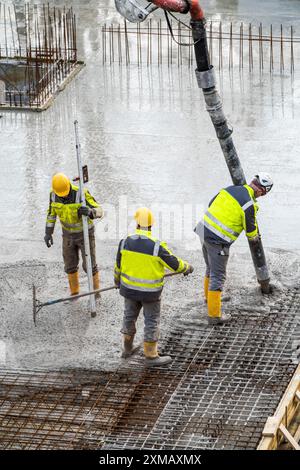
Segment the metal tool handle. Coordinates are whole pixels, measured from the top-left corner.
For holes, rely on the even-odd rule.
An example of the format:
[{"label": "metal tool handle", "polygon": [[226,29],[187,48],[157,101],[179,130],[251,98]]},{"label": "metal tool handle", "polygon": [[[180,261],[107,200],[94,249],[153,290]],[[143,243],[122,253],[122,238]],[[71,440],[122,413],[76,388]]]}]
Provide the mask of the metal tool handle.
[{"label": "metal tool handle", "polygon": [[[87,216],[82,215],[82,220],[83,224],[84,246],[84,255],[86,264],[88,280],[88,285],[90,296],[90,308],[91,314],[95,314],[96,308],[95,296],[96,295],[92,294],[93,288],[93,278],[91,257],[90,250],[89,235],[88,220]],[[75,131],[76,147],[78,170],[79,180],[80,200],[83,205],[86,205],[86,202],[84,190],[84,183],[82,166],[81,155],[81,148],[79,138],[78,126],[78,122],[76,119],[74,123]]]},{"label": "metal tool handle", "polygon": [[[35,285],[32,286],[33,300],[33,320],[36,327],[36,320],[38,312],[44,307],[68,301],[72,301],[80,298],[88,296],[92,296],[98,293],[102,293],[108,291],[114,290],[118,288],[117,286],[110,286],[105,288],[94,290],[84,293],[72,296],[60,298],[42,303],[36,298],[36,289]],[[174,273],[169,273],[165,274],[165,277],[170,277],[184,273],[172,272]]]}]

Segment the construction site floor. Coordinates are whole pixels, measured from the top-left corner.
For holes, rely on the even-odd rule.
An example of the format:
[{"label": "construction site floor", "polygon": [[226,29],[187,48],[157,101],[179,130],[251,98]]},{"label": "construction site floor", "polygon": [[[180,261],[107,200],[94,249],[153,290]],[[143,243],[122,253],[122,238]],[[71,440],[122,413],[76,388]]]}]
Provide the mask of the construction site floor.
[{"label": "construction site floor", "polygon": [[[288,66],[290,49],[285,49],[285,69],[279,70],[278,56],[274,73],[270,74],[266,53],[264,70],[240,70],[238,63],[239,41],[233,46],[234,68],[217,71],[217,80],[226,115],[233,126],[233,138],[248,180],[259,171],[267,171],[274,178],[274,188],[268,196],[260,199],[259,224],[275,295],[265,297],[260,293],[246,239],[242,235],[231,250],[226,291],[232,298],[223,308],[234,316],[231,325],[212,328],[207,326],[202,286],[205,269],[199,241],[193,230],[211,198],[231,180],[192,68],[184,66],[120,64],[103,64],[101,23],[120,20],[112,2],[75,0],[55,4],[72,4],[77,15],[79,54],[87,65],[58,97],[46,113],[38,114],[1,112],[0,127],[0,225],[0,449],[165,448],[254,449],[258,444],[266,418],[273,413],[299,361],[299,320],[300,264],[299,247],[300,117],[300,83],[299,46],[295,43],[295,70],[292,75]],[[90,318],[87,299],[45,308],[38,315],[36,328],[33,323],[32,284],[36,286],[38,300],[47,301],[69,294],[62,261],[60,227],[57,223],[53,247],[48,250],[43,241],[52,175],[60,170],[75,178],[77,173],[73,121],[78,118],[83,160],[89,167],[89,190],[104,207],[106,217],[96,225],[97,254],[103,287],[113,284],[113,268],[119,240],[133,229],[132,216],[137,207],[150,205],[158,217],[154,235],[169,242],[174,252],[196,266],[192,276],[167,279],[163,296],[160,349],[173,357],[170,367],[153,371],[145,370],[141,354],[127,362],[120,360],[123,301],[116,291],[104,293],[97,307],[97,318]],[[299,28],[298,3],[292,0],[223,2],[207,0],[202,3],[210,20],[239,29],[242,21],[273,28],[279,34],[282,21],[287,32],[293,23],[296,37]],[[142,322],[139,318],[137,340],[142,341]],[[81,290],[87,290],[86,280],[81,272]]]},{"label": "construction site floor", "polygon": [[[98,449],[123,449],[134,448],[157,449],[256,449],[267,417],[274,413],[299,361],[299,284],[289,285],[287,280],[293,267],[286,264],[287,252],[269,256],[271,272],[277,272],[274,295],[262,296],[253,276],[245,269],[237,289],[236,269],[237,257],[233,255],[229,268],[230,278],[226,292],[232,299],[223,308],[234,316],[232,323],[221,327],[209,327],[206,322],[206,306],[201,297],[201,275],[167,280],[162,306],[162,325],[161,352],[171,354],[172,365],[152,371],[145,368],[141,352],[130,360],[120,360],[121,336],[122,300],[116,292],[108,293],[98,305],[98,316],[94,319],[90,318],[86,299],[73,308],[71,303],[48,307],[41,311],[34,328],[32,316],[31,283],[37,283],[39,296],[58,291],[58,284],[64,281],[57,265],[27,264],[1,267],[0,285],[3,298],[7,299],[2,315],[3,322],[2,345],[6,344],[6,356],[0,372],[1,393],[0,448],[5,449]],[[20,275],[26,282],[21,294],[18,288]],[[110,273],[104,270],[103,281],[108,283]],[[137,340],[141,339],[142,325],[140,320]],[[200,272],[202,266],[195,258],[195,263]],[[49,273],[45,283],[45,270]]]}]

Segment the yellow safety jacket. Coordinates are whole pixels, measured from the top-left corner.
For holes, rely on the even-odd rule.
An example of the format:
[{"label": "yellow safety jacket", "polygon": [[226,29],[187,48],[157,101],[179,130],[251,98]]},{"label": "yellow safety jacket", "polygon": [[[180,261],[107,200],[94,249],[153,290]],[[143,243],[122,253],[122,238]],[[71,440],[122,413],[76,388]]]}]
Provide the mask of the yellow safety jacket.
[{"label": "yellow safety jacket", "polygon": [[120,242],[117,254],[115,269],[115,283],[120,285],[120,293],[122,296],[136,300],[150,301],[159,300],[164,284],[165,268],[175,272],[185,272],[189,266],[188,263],[177,257],[170,251],[166,244],[153,237],[150,231],[137,229],[135,234],[129,236]]},{"label": "yellow safety jacket", "polygon": [[248,238],[254,238],[258,233],[258,228],[256,218],[258,207],[254,194],[254,190],[248,185],[242,186],[231,186],[221,190],[215,198],[211,202],[203,220],[205,239],[211,239],[211,241],[220,241],[229,244],[233,243],[244,229]]},{"label": "yellow safety jacket", "polygon": [[[57,217],[59,218],[63,231],[70,233],[78,233],[83,231],[82,217],[78,217],[78,208],[81,207],[79,188],[72,184],[70,194],[64,198],[57,196],[52,190],[50,193],[50,200],[46,223],[46,229],[48,233],[53,233]],[[100,206],[86,188],[85,191],[85,196],[87,205],[92,208],[97,208]],[[93,225],[93,221],[88,217],[88,223],[91,229]]]}]

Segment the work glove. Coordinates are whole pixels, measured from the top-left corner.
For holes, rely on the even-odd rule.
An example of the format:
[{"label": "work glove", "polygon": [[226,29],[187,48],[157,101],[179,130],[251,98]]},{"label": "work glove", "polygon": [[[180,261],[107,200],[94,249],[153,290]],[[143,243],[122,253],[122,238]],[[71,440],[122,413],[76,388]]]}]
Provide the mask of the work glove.
[{"label": "work glove", "polygon": [[116,281],[115,279],[114,283],[116,288],[119,289],[120,287],[120,281]]},{"label": "work glove", "polygon": [[185,275],[183,276],[186,276],[190,274],[194,271],[194,267],[191,265],[189,265],[187,269],[183,274]]},{"label": "work glove", "polygon": [[44,240],[47,247],[50,248],[53,244],[53,239],[52,235],[46,233],[44,237]]},{"label": "work glove", "polygon": [[92,209],[86,206],[82,206],[78,209],[77,214],[78,212],[78,217],[86,216],[92,219],[94,218],[94,214]]}]

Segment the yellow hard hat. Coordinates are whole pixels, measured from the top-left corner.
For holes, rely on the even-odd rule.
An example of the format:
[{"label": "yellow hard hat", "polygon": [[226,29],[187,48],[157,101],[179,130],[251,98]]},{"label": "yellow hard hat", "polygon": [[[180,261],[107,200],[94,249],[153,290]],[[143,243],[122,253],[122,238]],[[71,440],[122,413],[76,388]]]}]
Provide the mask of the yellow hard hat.
[{"label": "yellow hard hat", "polygon": [[151,210],[145,207],[142,207],[138,209],[135,214],[134,217],[138,225],[140,225],[142,227],[148,227],[152,226],[155,222],[155,220],[153,214]]},{"label": "yellow hard hat", "polygon": [[70,190],[70,186],[71,186],[69,178],[64,174],[62,173],[58,173],[53,176],[52,181],[52,189],[57,196],[61,197],[65,197],[69,194]]}]

